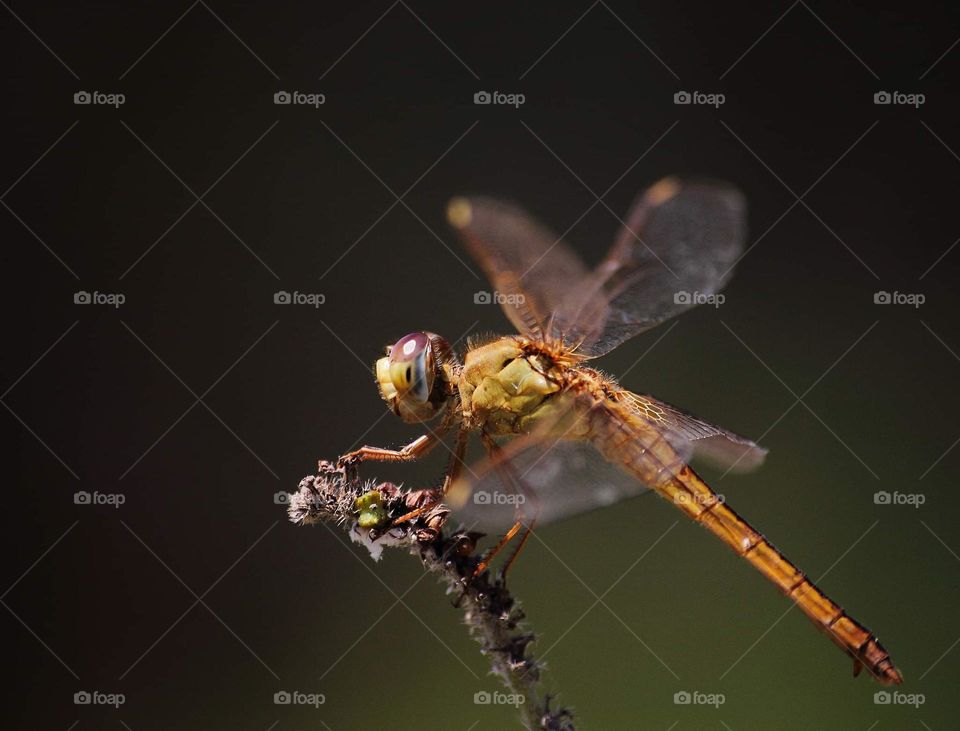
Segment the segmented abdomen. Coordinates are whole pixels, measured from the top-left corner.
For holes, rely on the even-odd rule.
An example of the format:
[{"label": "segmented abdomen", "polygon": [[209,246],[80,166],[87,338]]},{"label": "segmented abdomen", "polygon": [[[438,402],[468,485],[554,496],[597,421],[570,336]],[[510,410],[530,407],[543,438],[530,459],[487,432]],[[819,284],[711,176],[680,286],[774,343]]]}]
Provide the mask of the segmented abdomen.
[{"label": "segmented abdomen", "polygon": [[656,491],[688,516],[708,529],[764,575],[842,649],[854,659],[855,675],[863,665],[883,684],[900,684],[903,678],[875,636],[823,593],[794,565],[732,509],[686,464],[658,430],[619,402],[585,393],[579,399],[580,412],[589,422],[589,437],[604,456],[618,464],[646,485]]}]

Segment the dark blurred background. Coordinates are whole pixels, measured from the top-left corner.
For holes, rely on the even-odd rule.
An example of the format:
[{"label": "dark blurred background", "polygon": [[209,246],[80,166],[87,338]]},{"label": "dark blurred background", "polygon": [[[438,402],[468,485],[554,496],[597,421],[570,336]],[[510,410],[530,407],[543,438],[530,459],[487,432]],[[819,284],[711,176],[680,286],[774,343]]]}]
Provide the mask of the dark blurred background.
[{"label": "dark blurred background", "polygon": [[[612,238],[622,216],[637,192],[666,174],[701,174],[736,182],[750,201],[750,248],[718,308],[702,307],[617,349],[601,365],[624,378],[625,387],[653,394],[761,441],[771,451],[764,469],[745,477],[707,472],[720,493],[850,612],[877,633],[907,677],[903,693],[886,704],[870,678],[851,679],[851,664],[750,567],[653,496],[544,528],[510,577],[550,665],[547,681],[586,729],[942,729],[955,727],[960,598],[958,320],[960,136],[957,132],[958,10],[935,3],[623,3],[458,5],[406,1],[337,7],[291,3],[24,3],[0,8],[3,116],[2,431],[14,472],[4,519],[2,636],[17,727],[59,729],[501,729],[518,725],[512,707],[473,704],[474,693],[499,687],[440,587],[409,556],[390,553],[377,565],[336,531],[294,528],[274,500],[316,465],[359,444],[398,445],[418,434],[384,411],[369,368],[384,346],[411,330],[430,329],[455,340],[473,331],[509,331],[498,308],[473,302],[488,287],[443,220],[445,203],[454,193],[481,192],[521,202],[595,262]],[[438,454],[423,465],[368,468],[365,473],[421,486],[434,481],[446,460]],[[274,705],[274,692],[324,693],[320,708]],[[481,90],[524,94],[522,107],[473,104]],[[74,704],[75,692],[123,693],[121,707]],[[679,91],[725,95],[721,107],[673,104]],[[273,104],[277,91],[326,95],[322,106]],[[724,694],[721,707],[675,704],[680,691]],[[325,295],[322,306],[274,304],[277,291]],[[922,104],[874,104],[881,91],[923,95]],[[124,295],[122,305],[74,303],[78,292]],[[924,296],[921,305],[875,303],[877,292]],[[877,491],[922,497],[923,505],[876,503]]]}]

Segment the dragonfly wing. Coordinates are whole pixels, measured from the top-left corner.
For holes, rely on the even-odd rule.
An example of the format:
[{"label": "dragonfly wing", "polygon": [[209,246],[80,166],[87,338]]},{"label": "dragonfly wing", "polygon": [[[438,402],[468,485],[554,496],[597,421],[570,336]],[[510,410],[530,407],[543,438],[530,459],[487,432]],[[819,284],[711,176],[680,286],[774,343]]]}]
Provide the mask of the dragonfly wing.
[{"label": "dragonfly wing", "polygon": [[616,503],[646,492],[647,487],[606,459],[588,442],[544,439],[534,435],[516,437],[502,445],[497,455],[489,455],[472,466],[453,486],[448,496],[448,501],[458,519],[466,525],[488,532],[502,532],[519,519],[528,524],[535,519],[538,525],[544,525]]},{"label": "dragonfly wing", "polygon": [[710,298],[721,290],[731,275],[733,266],[742,252],[746,231],[744,197],[735,187],[724,183],[683,181],[668,177],[648,189],[635,203],[609,254],[567,300],[556,321],[568,340],[582,342],[581,352],[595,356],[608,352],[624,341]]},{"label": "dragonfly wing", "polygon": [[448,206],[448,219],[457,230],[465,247],[487,276],[507,316],[519,332],[533,338],[541,338],[551,315],[562,307],[565,298],[588,278],[589,272],[578,256],[559,237],[514,205],[484,197],[470,197],[453,199]]},{"label": "dragonfly wing", "polygon": [[[597,415],[604,407],[604,401],[594,401],[586,394],[580,394],[580,417],[569,418],[574,412],[564,410],[538,424],[531,432],[488,447],[488,456],[464,470],[448,492],[446,500],[465,525],[487,531],[502,531],[518,520],[545,524],[610,505],[645,492],[650,488],[636,475],[645,473],[641,470],[630,473],[602,455],[593,445],[621,440],[624,430],[633,430],[634,440],[614,450],[624,456],[624,468],[628,457],[649,461],[650,474],[659,473],[655,465],[683,463],[700,456],[722,466],[749,470],[761,464],[767,451],[749,440],[651,397],[617,389],[608,398],[627,406],[644,425],[619,419],[616,409],[608,409],[611,421],[597,420],[590,442],[563,438],[572,433],[584,414]],[[666,452],[657,435],[661,435],[670,446]],[[659,440],[662,448],[653,447]]]},{"label": "dragonfly wing", "polygon": [[645,395],[623,392],[631,405],[639,415],[662,431],[675,450],[686,459],[701,458],[722,469],[740,472],[752,470],[762,465],[768,451],[751,440],[703,420],[679,408]]}]

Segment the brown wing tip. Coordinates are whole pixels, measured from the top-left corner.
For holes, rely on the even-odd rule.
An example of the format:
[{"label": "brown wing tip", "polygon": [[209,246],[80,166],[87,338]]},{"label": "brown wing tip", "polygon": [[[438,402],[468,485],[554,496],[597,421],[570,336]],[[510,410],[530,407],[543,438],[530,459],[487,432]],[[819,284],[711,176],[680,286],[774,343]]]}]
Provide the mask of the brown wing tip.
[{"label": "brown wing tip", "polygon": [[650,204],[656,206],[661,204],[674,196],[680,191],[681,185],[679,179],[672,177],[667,177],[659,181],[646,190],[646,197]]},{"label": "brown wing tip", "polygon": [[470,225],[473,215],[473,211],[470,203],[466,198],[460,197],[454,197],[448,204],[446,212],[447,218],[450,224],[457,229],[463,229]]}]

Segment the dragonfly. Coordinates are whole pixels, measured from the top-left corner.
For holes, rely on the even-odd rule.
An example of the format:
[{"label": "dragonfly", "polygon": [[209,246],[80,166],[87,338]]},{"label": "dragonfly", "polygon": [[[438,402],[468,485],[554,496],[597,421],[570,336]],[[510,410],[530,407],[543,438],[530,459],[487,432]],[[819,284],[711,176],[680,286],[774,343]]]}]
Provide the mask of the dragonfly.
[{"label": "dragonfly", "polygon": [[[592,365],[594,359],[660,323],[718,295],[742,254],[746,233],[746,203],[741,191],[727,183],[665,178],[637,197],[607,254],[589,269],[571,247],[517,206],[484,196],[452,199],[446,217],[495,290],[496,299],[518,333],[468,342],[462,361],[442,336],[422,330],[403,336],[376,362],[375,373],[381,397],[404,422],[423,425],[427,432],[399,449],[364,446],[341,457],[343,465],[366,461],[403,462],[423,458],[452,433],[451,458],[436,498],[507,529],[479,569],[519,533],[518,545],[503,570],[504,575],[535,527],[653,490],[721,540],[768,579],[853,660],[855,677],[864,668],[882,684],[900,684],[903,677],[875,635],[841,608],[706,484],[689,463],[698,457],[728,468],[753,469],[762,463],[767,451],[752,441],[648,395],[631,392]],[[463,462],[471,434],[479,434],[486,456],[469,467]],[[409,519],[429,505],[397,520]],[[426,424],[439,418],[436,429]]]}]

